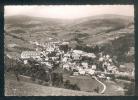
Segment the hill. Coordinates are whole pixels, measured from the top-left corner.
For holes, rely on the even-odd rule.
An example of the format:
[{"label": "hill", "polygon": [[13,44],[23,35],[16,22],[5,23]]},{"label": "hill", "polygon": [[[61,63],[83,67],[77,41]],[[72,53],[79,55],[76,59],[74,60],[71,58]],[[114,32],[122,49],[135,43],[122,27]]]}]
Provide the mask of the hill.
[{"label": "hill", "polygon": [[[78,40],[84,42],[82,43],[91,45],[96,44],[101,44],[109,42],[110,40],[114,40],[114,39],[125,35],[130,34],[134,35],[134,19],[133,17],[117,15],[102,15],[94,16],[78,19],[71,20],[47,18],[29,17],[31,16],[15,15],[17,16],[13,16],[5,17],[5,44],[5,51],[8,52],[12,53],[12,52],[20,54],[22,50],[33,50],[34,46],[29,43],[29,41],[33,41],[35,40],[39,42],[43,42],[48,41],[49,36],[50,37],[55,38],[59,40],[64,40],[79,44]],[[7,45],[12,44],[16,45],[16,46],[11,48]]]},{"label": "hill", "polygon": [[52,87],[44,86],[31,83],[23,82],[18,82],[14,80],[15,81],[11,80],[6,80],[5,83],[5,95],[8,96],[89,96],[100,95],[102,94],[91,93],[89,92],[77,91],[65,89]]}]

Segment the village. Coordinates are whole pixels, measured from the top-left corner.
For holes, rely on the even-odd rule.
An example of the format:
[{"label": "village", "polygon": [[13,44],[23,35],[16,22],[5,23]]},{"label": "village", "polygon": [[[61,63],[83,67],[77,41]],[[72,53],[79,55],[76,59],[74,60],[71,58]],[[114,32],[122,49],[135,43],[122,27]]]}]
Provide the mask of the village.
[{"label": "village", "polygon": [[[109,80],[113,78],[109,76],[112,75],[121,75],[126,76],[124,75],[130,76],[134,76],[134,70],[133,70],[130,72],[123,72],[119,71],[118,66],[115,65],[113,60],[111,56],[109,54],[105,54],[102,52],[96,53],[98,54],[92,53],[88,53],[81,50],[75,50],[69,47],[69,42],[60,42],[62,41],[54,42],[48,42],[44,44],[40,43],[39,43],[36,41],[32,42],[32,41],[29,43],[36,45],[36,51],[23,51],[21,54],[21,59],[23,60],[24,64],[27,64],[29,59],[31,58],[38,62],[39,62],[49,69],[58,68],[58,67],[64,69],[62,70],[71,71],[73,76],[84,75],[88,75],[95,76],[101,79],[104,79]],[[124,65],[119,65],[122,66]]]},{"label": "village", "polygon": [[14,6],[8,5],[4,6],[4,31],[3,29],[4,41],[1,43],[4,43],[4,52],[2,60],[2,64],[4,67],[3,72],[4,70],[4,91],[6,96],[89,96],[124,96],[135,95],[135,61],[135,30],[134,5],[88,5],[41,5],[43,6],[35,5],[23,5],[19,6],[13,5]]},{"label": "village", "polygon": [[[16,76],[17,81],[20,81],[38,84],[40,85],[56,87],[75,90],[90,92],[95,93],[99,93],[103,94],[107,91],[109,91],[108,84],[108,82],[117,82],[122,81],[122,85],[125,82],[133,82],[134,80],[134,73],[135,69],[131,70],[126,70],[126,66],[122,64],[122,65],[117,63],[116,57],[114,57],[114,56],[104,52],[104,51],[100,50],[100,45],[99,47],[94,45],[95,46],[85,45],[89,47],[90,48],[83,48],[79,47],[74,48],[70,46],[70,42],[63,40],[62,41],[58,40],[55,41],[53,38],[49,38],[49,40],[45,42],[32,41],[28,42],[36,49],[32,50],[24,50],[20,53],[20,57],[16,58],[17,59],[11,58],[7,53],[7,57],[10,59],[9,64],[7,70],[8,74],[10,69],[12,69],[13,74],[10,74]],[[119,86],[117,91],[125,91],[120,87]],[[83,80],[84,81],[87,80],[87,81],[84,86]],[[14,65],[12,59],[14,59],[15,64]],[[128,52],[129,55],[132,52]]]}]

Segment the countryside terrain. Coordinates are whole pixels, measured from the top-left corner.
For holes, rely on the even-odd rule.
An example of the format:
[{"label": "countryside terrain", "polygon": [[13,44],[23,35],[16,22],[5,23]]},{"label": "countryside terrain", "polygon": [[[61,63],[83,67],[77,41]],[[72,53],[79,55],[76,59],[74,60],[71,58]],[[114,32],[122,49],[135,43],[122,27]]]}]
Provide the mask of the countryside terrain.
[{"label": "countryside terrain", "polygon": [[[120,87],[117,83],[114,82],[106,81],[107,88],[104,94],[100,94],[93,91],[92,90],[100,83],[98,83],[93,79],[91,79],[87,77],[72,77],[67,77],[71,82],[76,83],[80,86],[81,86],[83,91],[73,90],[60,88],[47,86],[41,85],[34,83],[34,81],[30,81],[30,79],[27,80],[27,79],[20,76],[21,81],[17,81],[15,75],[10,73],[6,73],[8,74],[5,74],[6,79],[5,80],[5,95],[8,96],[109,96],[107,95],[114,96],[120,96],[124,95],[124,92],[119,90],[121,88],[122,88],[123,83],[129,84],[129,82],[119,82],[121,83]],[[101,88],[102,90],[102,86],[100,86]]]},{"label": "countryside terrain", "polygon": [[33,50],[34,46],[28,42],[33,41],[43,42],[48,41],[48,39],[52,37],[56,40],[63,40],[71,42],[71,46],[73,46],[80,43],[80,41],[88,45],[101,44],[109,42],[109,41],[122,36],[130,34],[134,37],[134,21],[133,17],[124,16],[116,15],[102,15],[89,17],[73,20],[54,19],[50,18],[39,18],[21,15],[18,15],[14,16],[9,16],[5,17],[5,44],[5,52],[7,52],[13,55],[19,56],[19,55],[22,51],[23,50]]},{"label": "countryside terrain", "polygon": [[[53,37],[53,41],[66,41],[70,42],[70,46],[74,49],[76,45],[87,46],[85,45],[90,46],[96,45],[105,47],[106,48],[102,49],[110,54],[115,55],[119,58],[118,60],[119,62],[124,64],[127,71],[134,68],[134,50],[129,48],[135,46],[134,31],[134,18],[129,16],[115,15],[101,15],[88,17],[77,19],[72,20],[60,19],[47,18],[33,17],[21,15],[17,15],[15,16],[6,16],[5,18],[4,37],[5,35],[4,43],[5,55],[9,56],[13,58],[17,58],[20,57],[21,52],[24,51],[35,50],[35,45],[31,44],[30,41],[38,41],[39,43],[43,43],[50,40],[48,39]],[[58,95],[65,93],[65,95],[71,95],[72,92],[75,95],[97,95],[99,94],[89,93],[92,91],[88,90],[93,87],[87,87],[88,84],[88,86],[92,86],[93,81],[91,81],[87,84],[84,82],[87,80],[82,80],[79,84],[79,79],[70,78],[70,81],[76,83],[80,85],[85,84],[82,90],[86,91],[87,92],[76,91],[64,89],[61,89],[53,87],[48,87],[34,84],[25,82],[21,82],[19,83],[15,81],[15,83],[10,77],[5,79],[6,95],[30,95],[50,95],[53,93],[52,95],[54,95],[58,92],[57,96]],[[108,87],[106,93],[104,95],[108,94],[115,95],[124,95],[123,93],[119,93],[117,90],[113,93],[112,87],[113,89],[117,88],[117,83],[111,82],[105,82],[105,83]],[[14,94],[11,88],[12,87],[16,84],[18,93],[20,94]],[[46,90],[54,90],[52,91],[53,92],[45,91]],[[124,87],[121,83],[119,87]],[[5,60],[5,64],[9,64],[6,62]],[[130,52],[129,55],[126,53]],[[29,93],[25,91],[30,91]],[[38,93],[38,90],[40,94],[36,94]],[[36,87],[35,89],[33,88]],[[22,92],[24,93],[19,93]],[[31,93],[33,94],[28,94]]]}]

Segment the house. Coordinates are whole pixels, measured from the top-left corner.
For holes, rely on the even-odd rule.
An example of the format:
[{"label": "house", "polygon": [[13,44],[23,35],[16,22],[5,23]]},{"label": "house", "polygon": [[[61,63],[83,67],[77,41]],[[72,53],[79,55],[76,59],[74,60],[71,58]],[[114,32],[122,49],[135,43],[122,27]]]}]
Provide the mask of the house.
[{"label": "house", "polygon": [[12,58],[11,55],[7,54],[7,57],[11,59]]},{"label": "house", "polygon": [[21,54],[21,58],[23,59],[36,58],[40,58],[40,52],[34,51],[23,51]]},{"label": "house", "polygon": [[24,60],[24,64],[27,64],[28,62],[28,60]]},{"label": "house", "polygon": [[134,47],[130,47],[130,50],[128,51],[127,56],[131,56],[135,54],[135,48]]},{"label": "house", "polygon": [[51,69],[53,67],[51,63],[49,62],[42,62],[40,63],[46,65],[47,68]]},{"label": "house", "polygon": [[88,72],[88,74],[93,75],[94,75],[95,71],[95,70],[90,69]]},{"label": "house", "polygon": [[109,59],[111,57],[108,55],[106,55],[106,59]]},{"label": "house", "polygon": [[54,39],[50,37],[47,39],[51,40]]},{"label": "house", "polygon": [[69,64],[63,64],[63,69],[69,70]]},{"label": "house", "polygon": [[72,56],[74,60],[79,60],[80,59],[80,55],[78,54],[73,53]]},{"label": "house", "polygon": [[106,77],[107,80],[111,80],[111,77]]},{"label": "house", "polygon": [[55,51],[54,50],[54,48],[52,47],[47,47],[46,51],[51,52]]},{"label": "house", "polygon": [[92,65],[92,70],[96,70],[96,65]]},{"label": "house", "polygon": [[69,42],[63,42],[62,45],[69,45]]},{"label": "house", "polygon": [[84,54],[84,52],[80,50],[73,50],[73,53],[78,54]]},{"label": "house", "polygon": [[81,75],[85,75],[86,72],[84,71],[86,70],[80,69],[79,70],[79,74]]},{"label": "house", "polygon": [[96,58],[96,55],[93,53],[83,53],[84,54],[81,56],[85,56],[91,58]]},{"label": "house", "polygon": [[67,57],[64,57],[62,60],[63,63],[66,63],[68,59]]},{"label": "house", "polygon": [[124,65],[120,65],[119,68],[119,72],[126,72],[126,66]]},{"label": "house", "polygon": [[77,72],[73,72],[73,73],[74,76],[78,76],[80,74]]},{"label": "house", "polygon": [[117,67],[113,65],[109,65],[107,68],[108,71],[112,73],[116,73],[118,71]]},{"label": "house", "polygon": [[105,75],[103,74],[99,75],[96,75],[101,79],[106,79]]},{"label": "house", "polygon": [[8,47],[13,48],[19,45],[15,44],[8,44]]},{"label": "house", "polygon": [[134,63],[125,63],[124,65],[120,65],[119,70],[121,72],[125,72],[132,73],[133,69],[134,71],[135,65]]},{"label": "house", "polygon": [[33,44],[38,46],[40,44],[36,41],[30,41],[30,44]]},{"label": "house", "polygon": [[136,75],[135,74],[135,69],[134,67],[131,73],[132,76]]},{"label": "house", "polygon": [[70,55],[71,54],[68,53],[64,54],[64,57],[70,57]]},{"label": "house", "polygon": [[102,58],[101,56],[99,59],[100,62],[103,62],[104,60],[103,56]]},{"label": "house", "polygon": [[108,61],[111,63],[112,61],[111,57]]},{"label": "house", "polygon": [[88,64],[89,63],[85,62],[80,63],[82,64],[83,68],[87,69],[88,68]]}]

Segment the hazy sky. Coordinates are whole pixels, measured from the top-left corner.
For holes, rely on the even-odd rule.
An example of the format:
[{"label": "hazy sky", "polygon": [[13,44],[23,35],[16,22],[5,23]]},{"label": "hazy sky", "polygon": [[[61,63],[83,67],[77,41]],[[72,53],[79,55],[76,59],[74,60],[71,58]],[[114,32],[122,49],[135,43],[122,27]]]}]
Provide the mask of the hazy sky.
[{"label": "hazy sky", "polygon": [[78,18],[84,17],[97,15],[104,14],[114,14],[130,16],[134,16],[134,6],[132,5],[51,5],[41,6],[43,5],[36,6],[38,5],[30,6],[31,5],[27,6],[19,6],[15,5],[17,6],[5,6],[5,16],[20,15],[25,15],[37,17],[41,17],[56,18],[62,18],[67,19],[65,18],[69,19]]}]

